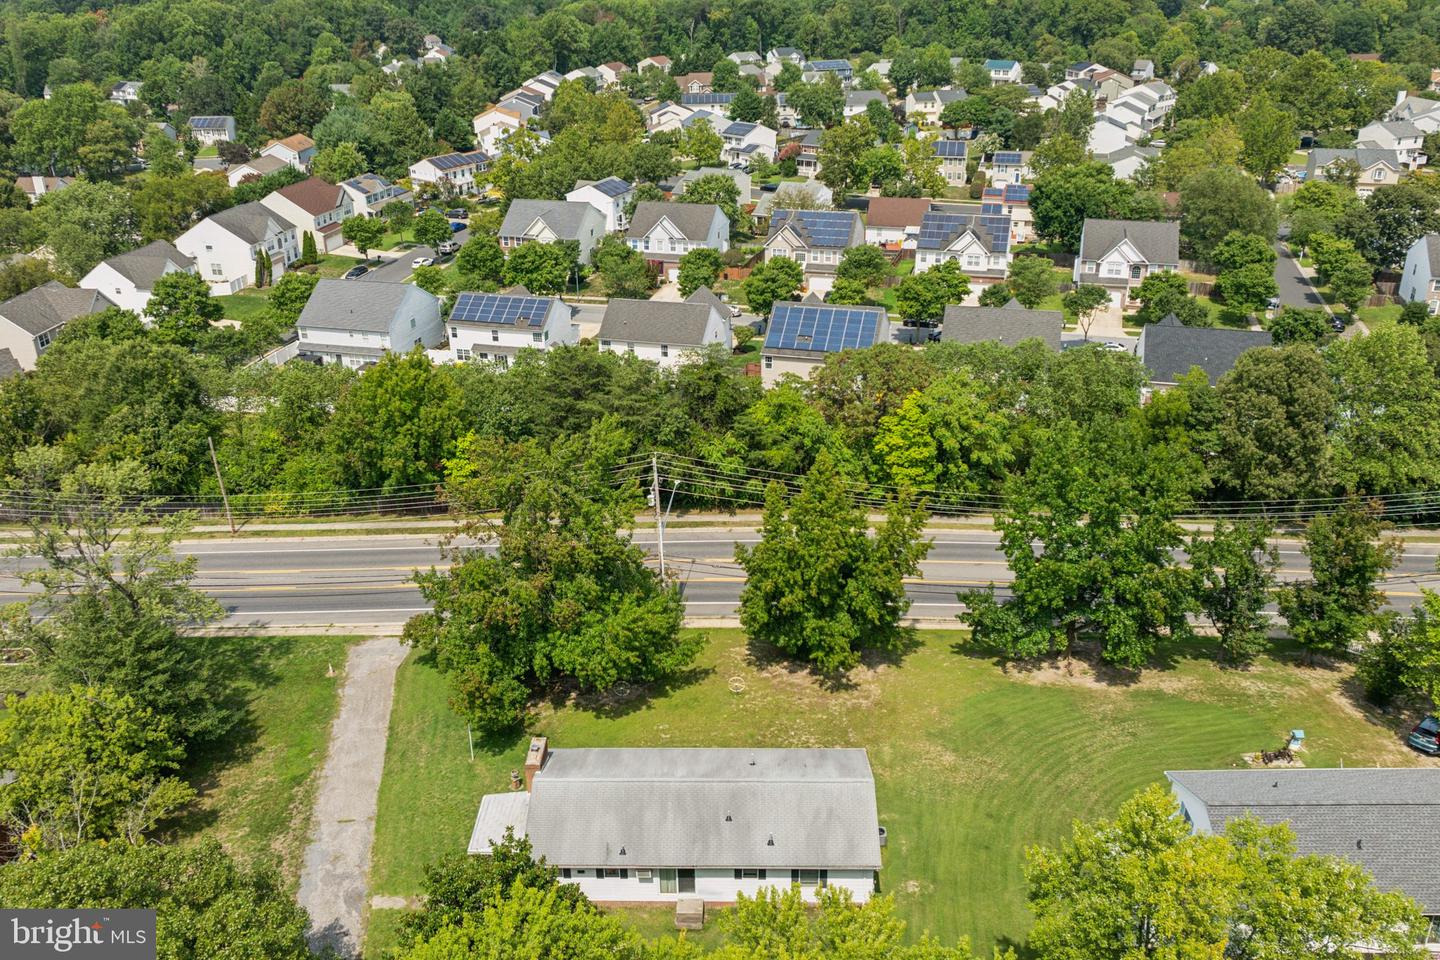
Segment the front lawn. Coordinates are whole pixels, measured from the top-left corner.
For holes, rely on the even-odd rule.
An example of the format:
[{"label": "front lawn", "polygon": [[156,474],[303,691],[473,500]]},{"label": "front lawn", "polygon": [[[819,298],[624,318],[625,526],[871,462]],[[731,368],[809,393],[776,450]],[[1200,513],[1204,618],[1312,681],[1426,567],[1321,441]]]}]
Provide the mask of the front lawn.
[{"label": "front lawn", "polygon": [[360,259],[336,254],[325,254],[320,256],[315,271],[316,275],[321,278],[339,278],[352,268],[364,262]]},{"label": "front lawn", "polygon": [[1370,330],[1395,324],[1399,318],[1404,305],[1395,303],[1378,306],[1369,306],[1361,307],[1358,312],[1358,319],[1365,323]]},{"label": "front lawn", "polygon": [[[1242,753],[1274,748],[1292,727],[1306,729],[1309,765],[1408,765],[1421,761],[1400,744],[1396,722],[1358,708],[1347,695],[1349,673],[1265,658],[1249,671],[1217,669],[1205,644],[1173,650],[1174,667],[1148,672],[1136,683],[1101,680],[1083,663],[1032,670],[1007,669],[961,645],[966,634],[946,631],[923,632],[918,647],[898,664],[859,669],[846,689],[826,690],[808,673],[752,656],[738,630],[712,630],[695,680],[651,697],[605,698],[541,709],[528,732],[477,743],[474,762],[469,759],[465,724],[448,708],[446,683],[431,665],[412,656],[399,671],[379,805],[371,894],[417,895],[424,864],[448,851],[464,850],[481,794],[507,790],[511,772],[520,770],[529,733],[547,734],[554,746],[866,746],[876,775],[880,816],[889,833],[880,889],[894,895],[914,937],[928,929],[947,942],[966,934],[984,954],[992,943],[1022,942],[1030,923],[1021,870],[1026,845],[1053,842],[1068,832],[1071,819],[1111,815],[1121,799],[1170,770],[1240,764]],[[647,910],[633,918],[641,930],[658,933],[665,925]]]},{"label": "front lawn", "polygon": [[221,304],[225,318],[242,324],[247,320],[263,314],[268,307],[269,288],[247,287],[233,294],[216,296],[212,298]]}]

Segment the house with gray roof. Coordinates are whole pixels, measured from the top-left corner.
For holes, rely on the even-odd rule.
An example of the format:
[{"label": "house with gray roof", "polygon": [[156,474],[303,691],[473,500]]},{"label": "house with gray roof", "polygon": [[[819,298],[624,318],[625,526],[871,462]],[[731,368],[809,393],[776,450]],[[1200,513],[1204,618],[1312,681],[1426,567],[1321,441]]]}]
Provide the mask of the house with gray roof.
[{"label": "house with gray roof", "polygon": [[669,368],[679,366],[687,356],[715,344],[729,348],[731,344],[731,319],[729,311],[718,307],[707,298],[693,296],[684,302],[649,300],[611,299],[607,305],[597,334],[601,351],[631,354]]},{"label": "house with gray roof", "polygon": [[989,213],[984,205],[934,203],[923,216],[916,244],[915,274],[920,274],[946,261],[956,261],[971,281],[971,291],[976,296],[991,284],[1003,281],[1007,274],[1012,257],[1010,250],[1011,218],[998,207]]},{"label": "house with gray roof", "polygon": [[887,96],[883,92],[874,90],[847,91],[843,111],[844,117],[849,118],[865,113],[870,102],[879,102],[888,108],[889,101]]},{"label": "house with gray roof", "polygon": [[24,372],[13,354],[8,348],[0,349],[0,383]]},{"label": "house with gray roof", "polygon": [[297,225],[260,202],[256,201],[231,207],[210,215],[178,237],[174,243],[176,250],[195,261],[197,271],[210,285],[212,295],[232,294],[254,283],[257,260],[263,251],[271,263],[271,278],[276,281],[300,255]]},{"label": "house with gray roof", "polygon": [[356,215],[371,217],[377,216],[388,205],[396,202],[411,203],[413,199],[409,191],[382,176],[372,173],[365,173],[356,177],[343,181],[339,185],[350,197]]},{"label": "house with gray roof", "polygon": [[1026,340],[1039,340],[1052,350],[1059,351],[1064,319],[1061,311],[1027,309],[1012,297],[1003,307],[949,305],[945,308],[941,332],[941,341],[963,343],[998,342],[1007,347],[1013,347]]},{"label": "house with gray roof", "polygon": [[694,898],[710,903],[733,903],[737,895],[798,886],[808,902],[826,887],[844,887],[858,903],[871,898],[881,862],[879,826],[873,775],[864,749],[686,748],[549,748],[545,737],[533,739],[524,764],[526,791],[487,795],[482,799],[468,848],[470,854],[487,854],[509,829],[528,839],[535,853],[560,870],[562,882],[575,883],[592,902],[671,902]]},{"label": "house with gray roof", "polygon": [[1440,234],[1432,233],[1418,238],[1408,250],[1402,271],[1398,291],[1400,299],[1405,302],[1424,302],[1431,315],[1440,315]]},{"label": "house with gray roof", "polygon": [[1408,167],[1397,150],[1361,145],[1349,148],[1314,148],[1307,157],[1306,180],[1324,179],[1335,181],[1347,181],[1350,176],[1355,176],[1355,189],[1358,196],[1367,197],[1379,187],[1397,184]]},{"label": "house with gray roof", "polygon": [[625,229],[629,224],[624,210],[634,194],[634,185],[618,177],[611,176],[598,181],[579,180],[566,195],[567,201],[588,203],[602,214],[605,220],[605,232],[613,232]]},{"label": "house with gray roof", "polygon": [[941,114],[948,105],[968,99],[968,93],[962,88],[942,88],[927,90],[913,90],[907,93],[904,103],[905,119],[919,123],[938,123]]},{"label": "house with gray roof", "polygon": [[606,231],[605,216],[588,202],[519,199],[512,202],[499,229],[498,238],[500,246],[507,251],[527,242],[553,243],[563,241],[575,242],[578,247],[578,262],[588,264],[592,250]]},{"label": "house with gray roof", "polygon": [[1428,918],[1440,914],[1440,873],[1434,852],[1440,848],[1440,768],[1294,768],[1166,771],[1182,815],[1195,834],[1219,833],[1234,819],[1250,815],[1269,825],[1287,824],[1294,833],[1298,855],[1329,855],[1343,858],[1364,867],[1380,890],[1402,892],[1415,900]]},{"label": "house with gray roof", "polygon": [[496,293],[466,292],[458,294],[447,321],[450,359],[461,362],[471,361],[492,362],[504,368],[523,350],[549,350],[561,345],[574,345],[579,338],[574,309],[558,297],[542,297],[533,295],[521,285]]},{"label": "house with gray roof", "polygon": [[690,250],[704,247],[724,254],[729,248],[730,222],[718,205],[665,201],[642,201],[636,205],[626,236],[628,246],[642,253],[646,260],[658,265],[672,282],[678,277],[678,260]]},{"label": "house with gray roof", "polygon": [[412,284],[371,280],[322,279],[316,285],[297,322],[300,354],[358,369],[374,363],[387,352],[405,353],[417,346],[436,347],[444,338],[438,298]]},{"label": "house with gray roof", "polygon": [[791,259],[801,265],[809,290],[820,295],[827,294],[833,285],[837,269],[846,250],[865,244],[865,227],[858,212],[851,210],[830,211],[787,209],[776,209],[770,219],[768,236],[764,244],[765,262],[779,258]]},{"label": "house with gray roof", "polygon": [[98,290],[67,287],[54,279],[0,304],[0,350],[7,351],[21,370],[34,370],[39,356],[51,345],[65,324],[76,318],[100,312],[116,305]]},{"label": "house with gray roof", "polygon": [[1080,251],[1075,261],[1072,278],[1076,284],[1091,284],[1103,286],[1110,292],[1113,306],[1123,309],[1128,303],[1131,290],[1139,286],[1147,275],[1163,272],[1179,272],[1179,223],[1167,221],[1136,221],[1087,218],[1083,224]]},{"label": "house with gray roof", "polygon": [[140,248],[113,257],[96,265],[80,280],[80,288],[102,292],[113,304],[144,316],[154,284],[162,276],[171,272],[196,273],[195,258],[183,254],[167,241],[157,240]]},{"label": "house with gray roof", "polygon": [[1250,349],[1273,346],[1270,332],[1220,327],[1193,327],[1183,325],[1173,313],[1159,322],[1145,325],[1142,329],[1136,351],[1143,365],[1149,370],[1152,384],[1158,387],[1174,385],[1193,368],[1198,367],[1204,371],[1212,384],[1234,367],[1241,354]]}]

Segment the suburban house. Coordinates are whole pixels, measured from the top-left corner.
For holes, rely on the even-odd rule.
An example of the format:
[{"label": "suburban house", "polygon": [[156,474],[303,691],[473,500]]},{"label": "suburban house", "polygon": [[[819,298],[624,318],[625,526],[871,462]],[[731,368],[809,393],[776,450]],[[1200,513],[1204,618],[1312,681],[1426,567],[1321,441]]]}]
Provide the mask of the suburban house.
[{"label": "suburban house", "polygon": [[187,126],[191,137],[197,142],[203,145],[215,144],[223,141],[232,142],[236,140],[236,122],[234,116],[222,115],[213,116],[193,116],[188,119]]},{"label": "suburban house", "polygon": [[1029,164],[1033,151],[994,151],[988,163],[988,183],[993,184],[1020,184],[1032,178]]},{"label": "suburban house", "polygon": [[1018,61],[1010,59],[987,59],[983,65],[985,70],[989,73],[992,83],[1020,83],[1022,78],[1022,68]]},{"label": "suburban house", "polygon": [[522,349],[545,350],[557,345],[578,343],[578,326],[573,321],[573,308],[557,297],[533,296],[522,290],[502,293],[460,293],[448,319],[449,346],[455,361],[494,361],[503,367]]},{"label": "suburban house", "polygon": [[420,62],[428,65],[437,64],[444,65],[454,53],[454,49],[443,43],[439,43],[428,48],[421,57]]},{"label": "suburban house", "polygon": [[888,98],[884,93],[874,90],[864,90],[862,91],[849,91],[846,95],[845,103],[842,111],[844,117],[849,118],[865,113],[870,102],[877,102],[885,106],[888,112]]},{"label": "suburban house", "polygon": [[805,59],[803,52],[793,47],[784,46],[772,48],[768,51],[765,59],[767,64],[779,65],[788,62],[798,65],[804,65]]},{"label": "suburban house", "polygon": [[817,177],[820,168],[819,159],[820,147],[823,131],[818,129],[806,130],[804,135],[787,143],[786,148],[781,155],[788,155],[791,150],[796,161],[798,174],[808,178]]},{"label": "suburban house", "polygon": [[1137,85],[1108,100],[1104,109],[1105,115],[1147,133],[1158,127],[1175,105],[1176,95],[1175,90],[1163,81],[1156,80]]},{"label": "suburban house", "polygon": [[824,887],[844,887],[859,904],[871,898],[882,859],[873,775],[864,749],[686,748],[622,748],[550,749],[544,737],[532,739],[524,767],[525,790],[486,796],[482,799],[468,848],[470,854],[486,854],[510,831],[527,838],[535,854],[560,870],[562,882],[576,883],[588,899],[599,903],[696,901],[732,904],[740,892],[750,897],[767,889],[798,886],[809,901]]},{"label": "suburban house", "polygon": [[967,171],[968,141],[945,138],[935,140],[933,146],[934,153],[940,160],[940,171],[947,184],[953,187],[965,186],[968,181]]},{"label": "suburban house", "polygon": [[988,216],[1007,216],[1010,220],[1010,236],[1012,246],[1033,241],[1035,237],[1033,215],[1029,206],[1030,186],[1023,184],[1010,184],[1003,186],[986,186],[982,192],[981,213]]},{"label": "suburban house", "polygon": [[666,189],[671,196],[682,197],[684,193],[695,181],[708,176],[722,176],[732,180],[735,184],[740,198],[745,198],[751,195],[752,187],[752,178],[748,172],[726,167],[711,167],[707,166],[684,171],[674,183]]},{"label": "suburban house", "polygon": [[16,186],[27,198],[32,205],[46,194],[56,192],[69,186],[74,182],[74,178],[63,176],[21,175],[16,178]]},{"label": "suburban house", "polygon": [[1431,315],[1440,315],[1440,234],[1431,233],[1418,238],[1411,246],[1407,253],[1398,288],[1399,298],[1406,302],[1425,302]]},{"label": "suburban house", "polygon": [[419,66],[418,61],[413,58],[406,56],[392,58],[381,67],[382,72],[388,75],[394,76],[398,75],[401,70],[407,67],[414,68]]},{"label": "suburban house", "polygon": [[357,369],[372,363],[388,352],[407,352],[416,346],[433,347],[444,339],[438,298],[412,284],[374,280],[359,282],[323,278],[317,284],[297,322],[300,353]]},{"label": "suburban house", "polygon": [[1105,154],[1096,154],[1095,159],[1110,166],[1116,179],[1133,180],[1147,164],[1152,162],[1160,156],[1159,147],[1130,145]]},{"label": "suburban house", "polygon": [[139,101],[143,82],[133,80],[119,82],[113,85],[108,94],[108,99],[113,102],[125,104]]},{"label": "suburban house", "polygon": [[235,292],[254,283],[256,260],[262,250],[270,257],[273,279],[279,279],[287,265],[300,257],[300,251],[296,225],[260,202],[251,202],[222,210],[202,220],[175,240],[175,248],[196,262],[197,272],[209,282],[212,294],[221,295]]},{"label": "suburban house", "polygon": [[[770,217],[775,210],[794,209],[802,208],[827,210],[832,208],[834,204],[833,192],[818,179],[784,182],[774,191],[761,191],[752,211],[752,215],[756,218]],[[742,193],[742,197],[748,194]]]},{"label": "suburban house", "polygon": [[682,129],[685,121],[696,112],[693,109],[670,101],[664,101],[650,107],[644,111],[647,131],[651,133],[677,131]]},{"label": "suburban house", "polygon": [[479,114],[473,119],[472,124],[478,148],[490,155],[498,154],[501,150],[503,139],[513,131],[525,126],[529,118],[526,111],[513,104],[509,105],[500,104],[490,108]]},{"label": "suburban house", "polygon": [[435,188],[442,195],[448,196],[474,193],[477,189],[476,176],[489,168],[489,155],[480,150],[466,152],[457,152],[424,159],[410,166],[409,173],[413,186],[428,185]]},{"label": "suburban house", "polygon": [[182,253],[166,240],[156,240],[140,248],[117,255],[96,265],[80,281],[80,288],[99,292],[115,305],[143,316],[147,307],[155,281],[165,274],[173,272],[196,273],[196,264],[193,258]]},{"label": "suburban house", "polygon": [[617,61],[613,61],[596,66],[596,70],[599,76],[601,86],[607,87],[617,85],[624,75],[630,72],[629,67],[625,64]]},{"label": "suburban house", "polygon": [[1409,169],[1416,169],[1425,165],[1427,159],[1424,153],[1423,143],[1426,135],[1413,121],[1377,121],[1359,129],[1356,139],[1356,147],[1373,147],[1398,153],[1402,163]]},{"label": "suburban house", "polygon": [[777,135],[776,131],[763,124],[736,121],[730,123],[720,131],[723,140],[722,159],[723,163],[748,162],[758,155],[762,156],[769,162],[775,159]]},{"label": "suburban house", "polygon": [[1425,134],[1440,131],[1440,101],[1414,96],[1407,96],[1404,90],[1397,94],[1396,105],[1387,116],[1389,120],[1411,122]]},{"label": "suburban house", "polygon": [[844,87],[848,87],[853,78],[853,67],[847,60],[835,59],[826,59],[822,60],[810,61],[802,65],[802,81],[809,83],[820,82],[830,75],[836,76]]},{"label": "suburban house", "polygon": [[[1440,914],[1440,876],[1431,853],[1440,842],[1440,770],[1433,768],[1355,768],[1186,770],[1165,772],[1183,817],[1195,834],[1220,833],[1231,820],[1250,815],[1269,825],[1286,824],[1293,830],[1297,855],[1333,855],[1363,866],[1380,890],[1401,892],[1415,900],[1430,929],[1416,932],[1416,940],[1426,945],[1430,956],[1439,950],[1436,919]],[[1361,944],[1356,952],[1368,953]]]},{"label": "suburban house", "polygon": [[785,301],[773,305],[762,352],[762,384],[771,388],[783,375],[792,374],[804,378],[830,354],[849,349],[865,349],[890,340],[888,315],[883,307],[848,306],[809,302]]},{"label": "suburban house", "polygon": [[317,150],[315,143],[310,137],[303,134],[295,134],[285,138],[271,140],[259,151],[259,155],[273,157],[281,160],[295,169],[308,172],[310,164]]},{"label": "suburban house", "polygon": [[286,169],[289,165],[286,161],[274,156],[256,156],[245,161],[231,165],[226,172],[227,180],[232,189],[244,182],[258,179],[282,169]]},{"label": "suburban house", "polygon": [[625,213],[625,206],[633,196],[634,190],[633,185],[617,177],[612,176],[599,181],[577,181],[574,188],[566,194],[566,201],[588,203],[604,216],[604,231],[608,233],[626,229],[628,222]]},{"label": "suburban house", "polygon": [[1155,78],[1155,66],[1153,61],[1149,59],[1137,59],[1132,67],[1130,77],[1138,82],[1147,82]]},{"label": "suburban house", "polygon": [[720,113],[703,108],[685,108],[681,109],[690,109],[691,113],[681,122],[681,128],[686,131],[697,124],[707,124],[717,135],[730,124],[729,118]]},{"label": "suburban house", "polygon": [[578,263],[587,264],[595,245],[606,232],[606,216],[587,201],[513,200],[498,231],[499,246],[508,251],[528,241],[551,243],[559,241],[574,241],[578,247]]},{"label": "suburban house", "polygon": [[778,122],[782,128],[794,128],[800,125],[799,111],[791,105],[785,92],[781,91],[775,94]]},{"label": "suburban house", "polygon": [[802,266],[808,290],[819,295],[827,294],[833,285],[837,268],[846,249],[865,244],[865,227],[856,211],[777,210],[771,215],[768,236],[764,244],[765,262],[779,258],[792,259]]},{"label": "suburban house", "polygon": [[277,189],[261,199],[260,203],[295,225],[301,236],[302,248],[304,235],[309,234],[312,238],[317,252],[323,254],[332,252],[343,244],[341,229],[343,221],[354,214],[354,206],[349,194],[341,187],[312,176],[306,180]]},{"label": "suburban house", "polygon": [[738,65],[753,64],[762,64],[766,61],[757,52],[750,50],[730,52],[725,58]]},{"label": "suburban house", "polygon": [[975,296],[994,283],[1005,280],[1011,259],[1010,246],[1010,218],[1002,214],[986,214],[971,206],[934,204],[923,218],[917,243],[914,273],[920,274],[945,261],[957,261],[970,280],[971,294]]},{"label": "suburban house", "polygon": [[370,217],[377,216],[383,208],[394,202],[410,203],[412,197],[411,193],[378,174],[367,173],[341,182],[340,186],[350,198],[355,214]]},{"label": "suburban house", "polygon": [[1379,187],[1397,184],[1407,168],[1398,151],[1372,147],[1334,148],[1315,148],[1310,151],[1307,160],[1307,179],[1348,180],[1349,176],[1356,174],[1355,189],[1359,196],[1366,197]]},{"label": "suburban house", "polygon": [[920,123],[934,124],[939,122],[940,115],[949,104],[967,99],[968,95],[965,90],[956,88],[943,88],[931,90],[913,90],[907,93],[904,103],[905,119]]},{"label": "suburban house", "polygon": [[1143,365],[1149,370],[1152,384],[1161,387],[1174,385],[1195,366],[1203,369],[1212,384],[1233,367],[1241,354],[1250,349],[1273,345],[1270,332],[1220,327],[1207,328],[1184,326],[1173,313],[1157,323],[1147,324],[1142,329],[1136,352]]},{"label": "suburban house", "polygon": [[1179,224],[1174,222],[1130,221],[1086,218],[1082,230],[1080,252],[1075,261],[1072,278],[1076,284],[1095,284],[1105,287],[1111,294],[1113,306],[1123,309],[1127,304],[1131,290],[1139,286],[1148,274],[1179,271]]},{"label": "suburban house", "polygon": [[1027,309],[1013,298],[1002,307],[949,305],[945,308],[941,332],[942,341],[959,343],[998,342],[1011,348],[1024,340],[1039,339],[1052,349],[1059,352],[1064,319],[1061,311],[1037,310]]},{"label": "suburban house", "polygon": [[665,73],[669,73],[672,66],[672,60],[667,56],[662,54],[647,57],[638,61],[636,70],[643,73],[646,69],[654,69]]},{"label": "suburban house", "polygon": [[702,109],[728,118],[730,106],[735,96],[733,92],[709,92],[697,93],[683,92],[680,105],[696,110]]},{"label": "suburban house", "polygon": [[710,300],[693,296],[683,302],[649,300],[611,299],[607,305],[597,334],[601,351],[632,354],[666,368],[678,367],[686,357],[713,344],[723,345],[728,351],[731,344],[731,319],[728,311],[717,308]]},{"label": "suburban house", "polygon": [[918,240],[921,224],[932,203],[929,198],[877,197],[870,199],[866,215],[865,242],[890,248],[915,249]]},{"label": "suburban house", "polygon": [[698,72],[677,76],[677,84],[683,95],[692,94],[707,93],[713,91],[713,72]]},{"label": "suburban house", "polygon": [[719,207],[713,204],[655,201],[642,201],[637,205],[627,232],[627,242],[632,249],[642,252],[646,260],[658,265],[669,280],[677,279],[679,259],[690,250],[703,247],[723,253],[729,249],[729,221]]},{"label": "suburban house", "polygon": [[116,305],[99,290],[67,287],[54,279],[0,303],[0,351],[7,351],[21,370],[34,370],[39,355],[51,345],[63,326],[75,318],[100,312]]}]

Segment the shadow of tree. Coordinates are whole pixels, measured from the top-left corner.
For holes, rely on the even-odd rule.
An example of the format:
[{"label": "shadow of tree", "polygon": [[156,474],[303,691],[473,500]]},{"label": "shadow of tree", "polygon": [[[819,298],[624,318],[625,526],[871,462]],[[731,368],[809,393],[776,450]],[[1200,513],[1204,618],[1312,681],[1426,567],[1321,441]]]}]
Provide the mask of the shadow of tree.
[{"label": "shadow of tree", "polygon": [[[746,664],[758,671],[779,670],[793,677],[805,676],[814,680],[827,692],[843,692],[856,689],[857,685],[848,671],[825,671],[771,644],[748,636],[746,642]],[[901,626],[897,628],[893,642],[885,646],[864,648],[860,652],[859,667],[870,669],[901,665],[906,656],[922,645],[918,630],[914,626]]]}]

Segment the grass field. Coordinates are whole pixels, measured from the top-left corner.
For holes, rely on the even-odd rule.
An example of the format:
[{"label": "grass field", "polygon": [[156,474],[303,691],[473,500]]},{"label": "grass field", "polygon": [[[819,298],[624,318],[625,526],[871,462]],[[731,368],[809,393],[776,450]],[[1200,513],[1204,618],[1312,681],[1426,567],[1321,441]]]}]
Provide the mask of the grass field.
[{"label": "grass field", "polygon": [[212,298],[221,304],[226,319],[242,323],[246,320],[264,313],[268,306],[269,293],[268,288],[262,289],[247,287],[234,294],[216,296]]},{"label": "grass field", "polygon": [[[1348,696],[1348,672],[1267,659],[1248,670],[1220,670],[1203,645],[1167,652],[1174,665],[1131,682],[1098,678],[1084,664],[1009,671],[960,645],[963,633],[920,633],[917,647],[899,663],[860,669],[846,689],[824,690],[810,674],[754,658],[738,631],[713,631],[694,677],[672,689],[630,699],[574,702],[542,709],[533,726],[556,746],[866,746],[876,775],[880,816],[890,835],[880,887],[894,895],[914,937],[928,929],[946,941],[968,934],[978,948],[1022,941],[1029,926],[1022,871],[1025,846],[1056,841],[1075,819],[1109,815],[1122,798],[1171,769],[1238,765],[1243,753],[1276,747],[1291,727],[1307,730],[1310,765],[1407,765],[1420,761],[1400,744],[1397,723],[1358,708]],[[525,734],[477,744],[475,761],[469,761],[465,725],[448,709],[445,681],[431,666],[413,658],[400,669],[379,806],[371,894],[415,895],[426,862],[448,851],[464,849],[481,794],[503,790],[524,756]],[[646,911],[633,918],[644,931],[658,934],[666,924]]]},{"label": "grass field", "polygon": [[[346,649],[355,638],[327,637],[272,637],[225,639],[222,654],[259,666],[248,681],[249,717],[225,752],[195,756],[186,774],[201,794],[197,808],[176,826],[184,838],[215,837],[242,862],[273,864],[292,888],[297,881],[304,843],[308,837],[316,774],[325,757],[331,723],[336,711]],[[337,675],[326,676],[332,664]]]}]

